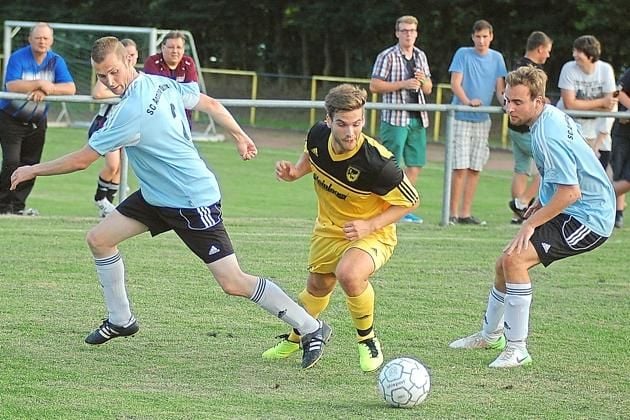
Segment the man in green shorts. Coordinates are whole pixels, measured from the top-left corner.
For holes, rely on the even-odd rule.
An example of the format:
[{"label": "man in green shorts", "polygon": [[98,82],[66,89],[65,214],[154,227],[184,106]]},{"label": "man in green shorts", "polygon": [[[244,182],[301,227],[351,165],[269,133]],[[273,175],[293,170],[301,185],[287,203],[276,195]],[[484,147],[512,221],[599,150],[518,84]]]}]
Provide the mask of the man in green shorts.
[{"label": "man in green shorts", "polygon": [[[414,45],[418,36],[418,19],[412,16],[402,16],[396,20],[395,35],[398,40],[397,44],[384,50],[377,56],[373,69],[370,84],[370,91],[382,94],[383,102],[390,104],[425,104],[425,96],[430,94],[432,90],[431,74],[425,53]],[[415,185],[422,168],[426,163],[426,129],[430,121],[426,112],[385,109],[381,112],[380,138],[383,145],[391,151],[400,167],[405,167],[404,171],[411,183]],[[424,219],[409,212],[400,220],[405,222],[422,223]]]}]

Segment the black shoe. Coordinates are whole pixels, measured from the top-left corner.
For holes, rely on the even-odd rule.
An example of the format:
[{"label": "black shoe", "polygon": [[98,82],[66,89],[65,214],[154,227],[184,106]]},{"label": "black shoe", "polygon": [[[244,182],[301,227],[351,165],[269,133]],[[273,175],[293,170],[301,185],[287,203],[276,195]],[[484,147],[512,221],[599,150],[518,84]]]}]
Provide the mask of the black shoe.
[{"label": "black shoe", "polygon": [[139,326],[136,320],[134,318],[132,323],[126,327],[118,326],[113,324],[107,319],[105,319],[102,324],[85,338],[85,342],[88,344],[95,345],[103,344],[113,338],[131,336],[139,331]]},{"label": "black shoe", "polygon": [[462,224],[477,225],[484,226],[487,224],[486,221],[483,221],[474,216],[470,216],[466,217],[460,217],[456,220],[458,224]]},{"label": "black shoe", "polygon": [[619,229],[623,228],[624,223],[623,216],[622,214],[617,214],[615,218],[615,221],[614,226]]},{"label": "black shoe", "polygon": [[512,218],[510,223],[516,225],[521,225],[524,221],[524,219],[520,217],[516,216]]},{"label": "black shoe", "polygon": [[458,223],[458,217],[452,216],[450,217],[449,218],[449,225],[454,225]]},{"label": "black shoe", "polygon": [[332,333],[331,327],[323,321],[319,321],[321,327],[309,334],[306,334],[301,337],[301,345],[303,349],[302,368],[307,369],[315,365],[323,355],[324,348],[325,344],[329,341]]},{"label": "black shoe", "polygon": [[522,210],[518,208],[516,202],[517,199],[513,199],[508,202],[508,207],[512,210],[515,215],[523,220],[525,220],[524,216],[529,206],[525,206]]}]

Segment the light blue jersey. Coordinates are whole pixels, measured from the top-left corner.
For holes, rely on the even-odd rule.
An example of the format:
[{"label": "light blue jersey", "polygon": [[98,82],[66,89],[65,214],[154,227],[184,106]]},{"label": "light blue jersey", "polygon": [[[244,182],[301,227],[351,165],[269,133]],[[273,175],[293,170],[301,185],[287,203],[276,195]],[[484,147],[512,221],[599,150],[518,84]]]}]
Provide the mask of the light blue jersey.
[{"label": "light blue jersey", "polygon": [[90,137],[89,144],[96,152],[102,155],[121,147],[125,148],[130,164],[139,180],[142,195],[149,204],[160,207],[181,208],[195,208],[209,206],[220,200],[220,191],[215,177],[200,157],[193,143],[185,109],[191,109],[198,103],[200,96],[198,83],[182,83],[160,76],[141,74],[128,86],[119,103],[112,109],[104,126]]},{"label": "light blue jersey", "polygon": [[616,200],[612,184],[592,150],[580,133],[574,120],[566,114],[551,105],[545,105],[543,112],[531,127],[533,157],[541,176],[541,183],[539,191],[540,204],[546,205],[555,193],[558,185],[578,185],[581,191],[581,198],[561,212],[572,216],[594,232],[608,238],[613,230]]},{"label": "light blue jersey", "polygon": [[[495,92],[497,79],[507,76],[506,66],[502,55],[495,50],[489,49],[488,53],[484,55],[480,55],[473,47],[462,47],[457,50],[449,67],[449,72],[462,73],[462,86],[469,99],[479,98],[482,102],[481,106],[490,106]],[[462,112],[455,112],[455,119],[464,121],[479,122],[486,121],[490,118],[488,113]],[[452,104],[457,105],[462,104],[457,96],[453,94]]]}]

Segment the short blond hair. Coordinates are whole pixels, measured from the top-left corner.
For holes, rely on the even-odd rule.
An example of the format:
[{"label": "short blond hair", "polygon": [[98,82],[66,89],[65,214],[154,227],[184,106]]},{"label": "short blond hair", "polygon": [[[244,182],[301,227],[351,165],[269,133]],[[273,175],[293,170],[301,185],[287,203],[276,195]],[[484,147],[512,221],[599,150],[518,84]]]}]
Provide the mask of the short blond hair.
[{"label": "short blond hair", "polygon": [[116,37],[108,36],[97,39],[94,43],[91,52],[91,58],[94,63],[100,63],[104,61],[105,57],[111,53],[115,53],[122,61],[126,61],[127,53],[124,45]]},{"label": "short blond hair", "polygon": [[400,17],[396,20],[395,30],[398,31],[400,22],[401,23],[409,24],[413,24],[416,25],[416,29],[418,27],[419,23],[417,18],[413,16],[409,15],[405,15]]},{"label": "short blond hair", "polygon": [[545,89],[547,81],[547,76],[543,70],[531,65],[526,66],[522,66],[508,74],[506,80],[507,85],[512,86],[522,85],[528,88],[530,92],[530,97],[532,100],[538,97],[545,97]]}]

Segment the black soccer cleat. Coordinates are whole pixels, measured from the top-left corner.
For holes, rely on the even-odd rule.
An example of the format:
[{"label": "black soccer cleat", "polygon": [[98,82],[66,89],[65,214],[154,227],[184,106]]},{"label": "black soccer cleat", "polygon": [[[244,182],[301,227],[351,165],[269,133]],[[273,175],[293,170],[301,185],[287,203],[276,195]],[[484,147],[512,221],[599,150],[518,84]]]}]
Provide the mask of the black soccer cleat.
[{"label": "black soccer cleat", "polygon": [[524,208],[519,208],[516,202],[517,199],[513,199],[508,202],[509,209],[510,208],[516,217],[520,218],[521,220],[525,220],[526,218],[524,217],[526,212],[527,212],[529,206],[525,206]]},{"label": "black soccer cleat", "polygon": [[107,319],[105,319],[102,324],[85,338],[85,343],[93,345],[99,345],[117,337],[122,337],[131,336],[138,332],[139,326],[136,320],[134,318],[132,323],[126,327],[118,326],[113,324]]},{"label": "black soccer cleat", "polygon": [[301,337],[301,345],[303,349],[302,368],[307,369],[315,365],[323,355],[324,347],[330,339],[332,332],[331,327],[323,321],[319,321],[321,327],[309,334],[306,334]]}]

